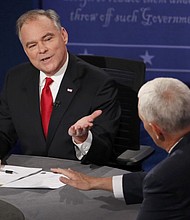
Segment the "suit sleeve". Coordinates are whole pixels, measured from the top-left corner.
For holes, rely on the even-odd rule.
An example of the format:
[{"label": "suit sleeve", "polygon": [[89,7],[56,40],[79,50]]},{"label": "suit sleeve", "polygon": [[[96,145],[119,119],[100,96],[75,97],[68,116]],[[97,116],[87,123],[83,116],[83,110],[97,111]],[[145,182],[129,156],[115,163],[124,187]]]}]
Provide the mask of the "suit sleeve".
[{"label": "suit sleeve", "polygon": [[16,142],[17,138],[16,132],[12,122],[12,118],[11,117],[6,94],[8,78],[9,78],[7,74],[6,79],[3,88],[3,89],[0,95],[0,159],[2,159],[7,155],[11,148]]},{"label": "suit sleeve", "polygon": [[133,173],[125,174],[124,173],[122,182],[123,184],[123,191],[126,204],[132,204],[141,203],[143,199],[143,183],[144,177],[145,177],[147,173],[145,172],[135,172]]},{"label": "suit sleeve", "polygon": [[100,164],[105,164],[113,158],[114,152],[113,146],[116,133],[119,126],[119,120],[121,113],[120,106],[117,97],[117,89],[115,83],[115,81],[109,78],[105,78],[103,82],[101,82],[100,86],[96,93],[95,97],[92,103],[92,112],[100,108],[103,112],[102,115],[97,118],[94,122],[94,125],[91,131],[93,136],[91,146],[89,151],[85,157],[83,158],[82,163],[88,162],[92,163],[94,162]]}]

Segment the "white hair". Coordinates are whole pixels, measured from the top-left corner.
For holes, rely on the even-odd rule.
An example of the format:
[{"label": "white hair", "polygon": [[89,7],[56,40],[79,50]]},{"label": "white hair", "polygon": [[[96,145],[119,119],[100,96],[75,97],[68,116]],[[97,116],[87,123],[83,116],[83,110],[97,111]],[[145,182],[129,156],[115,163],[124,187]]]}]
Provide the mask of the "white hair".
[{"label": "white hair", "polygon": [[154,122],[158,124],[161,128],[170,133],[172,132],[176,132],[189,126],[190,126],[190,89],[184,83],[177,79],[171,78],[166,78],[160,77],[162,78],[156,78],[144,84],[140,89],[138,93],[139,102],[138,105],[139,113],[145,121],[150,122]]}]

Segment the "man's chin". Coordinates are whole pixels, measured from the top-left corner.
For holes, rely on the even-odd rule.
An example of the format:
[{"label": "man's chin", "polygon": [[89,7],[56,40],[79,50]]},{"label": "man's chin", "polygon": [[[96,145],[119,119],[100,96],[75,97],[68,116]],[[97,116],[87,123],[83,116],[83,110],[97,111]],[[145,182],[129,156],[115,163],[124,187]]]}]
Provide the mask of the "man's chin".
[{"label": "man's chin", "polygon": [[53,69],[51,65],[51,67],[46,65],[41,65],[41,66],[40,70],[46,74],[49,75],[54,75],[56,71],[55,71],[54,67]]}]

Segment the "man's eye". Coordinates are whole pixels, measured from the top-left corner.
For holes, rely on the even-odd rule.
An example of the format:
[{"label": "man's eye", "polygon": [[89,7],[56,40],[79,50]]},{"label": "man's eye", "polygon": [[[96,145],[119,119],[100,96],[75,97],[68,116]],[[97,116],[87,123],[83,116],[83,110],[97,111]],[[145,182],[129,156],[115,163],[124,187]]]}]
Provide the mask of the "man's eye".
[{"label": "man's eye", "polygon": [[29,45],[28,48],[30,49],[35,47],[37,45],[31,44],[33,45]]},{"label": "man's eye", "polygon": [[47,37],[43,40],[46,41],[48,41],[52,39],[52,37]]}]

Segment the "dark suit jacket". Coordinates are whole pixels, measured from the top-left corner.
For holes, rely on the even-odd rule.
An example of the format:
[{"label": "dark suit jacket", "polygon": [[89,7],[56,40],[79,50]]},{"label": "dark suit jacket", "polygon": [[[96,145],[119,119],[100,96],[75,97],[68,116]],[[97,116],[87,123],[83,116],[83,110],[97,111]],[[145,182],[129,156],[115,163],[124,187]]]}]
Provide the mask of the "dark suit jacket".
[{"label": "dark suit jacket", "polygon": [[71,138],[68,134],[69,127],[82,117],[90,114],[95,110],[99,109],[103,110],[103,114],[95,120],[92,130],[93,138],[91,147],[87,155],[83,158],[82,162],[103,163],[110,159],[112,152],[113,139],[117,129],[120,115],[120,108],[116,98],[117,92],[114,81],[109,78],[104,71],[86,63],[73,55],[69,55],[69,64],[57,95],[55,103],[59,103],[54,106],[49,126],[48,138],[46,142],[43,132],[40,113],[39,84],[39,71],[29,63],[23,64],[16,67],[8,72],[0,100],[0,151],[1,159],[10,149],[10,145],[14,144],[19,139],[23,155],[24,154],[46,156],[70,159],[76,159],[74,147]]},{"label": "dark suit jacket", "polygon": [[[125,199],[127,203],[135,203],[143,201],[137,220],[190,220],[190,134],[187,134],[175,147],[167,158],[165,159],[156,166],[150,172],[146,173],[133,173],[129,176],[125,175],[123,179]],[[142,189],[143,191],[143,199],[142,196]]]}]

